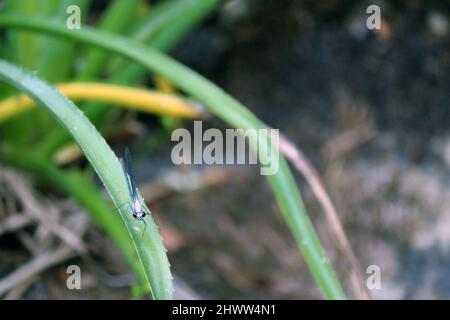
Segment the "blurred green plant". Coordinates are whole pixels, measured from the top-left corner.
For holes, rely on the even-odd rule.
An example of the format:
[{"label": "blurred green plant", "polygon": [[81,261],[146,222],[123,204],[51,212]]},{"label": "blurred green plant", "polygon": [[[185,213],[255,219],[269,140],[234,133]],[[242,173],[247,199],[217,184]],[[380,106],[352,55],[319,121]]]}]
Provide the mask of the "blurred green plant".
[{"label": "blurred green plant", "polygon": [[[149,70],[169,80],[179,88],[207,106],[211,112],[232,126],[243,129],[254,128],[266,128],[266,125],[256,118],[250,111],[219,88],[198,74],[161,53],[171,48],[205,16],[219,4],[217,0],[197,0],[175,1],[163,1],[138,20],[132,31],[122,37],[116,33],[128,33],[120,27],[127,24],[110,25],[106,16],[114,14],[118,1],[113,1],[103,15],[100,26],[94,29],[83,25],[81,30],[69,30],[59,21],[48,21],[44,19],[26,17],[21,10],[8,10],[0,16],[0,26],[6,27],[6,33],[23,34],[40,39],[44,35],[57,35],[73,48],[74,43],[81,42],[89,46],[84,58],[90,60],[88,72],[82,68],[77,73],[75,59],[71,63],[72,70],[65,78],[51,79],[51,81],[68,81],[70,76],[76,79],[99,79],[100,74],[110,82],[136,86]],[[345,296],[333,269],[326,256],[303,205],[299,192],[285,159],[281,156],[279,173],[268,178],[282,213],[306,260],[318,285],[327,299],[343,299]],[[26,113],[9,121],[0,127],[5,133],[5,137],[0,146],[11,163],[41,174],[42,178],[61,184],[66,172],[54,167],[50,160],[52,155],[62,146],[70,140],[70,135],[59,128],[34,126],[38,132],[30,133],[29,125],[33,115]],[[104,104],[93,103],[84,107],[85,113],[99,129],[110,125],[114,109]],[[48,167],[48,171],[34,168],[24,160],[18,162],[16,150],[28,149],[33,150],[33,156],[39,155],[43,167]],[[132,6],[137,6],[136,1],[129,1],[130,9],[118,19],[128,20],[133,14]],[[8,38],[4,47],[16,47],[20,42]],[[92,209],[82,202],[76,190],[67,190],[67,193],[79,199],[88,209]],[[49,172],[58,172],[61,179],[51,179]],[[98,222],[105,223],[100,216],[111,213],[98,211]],[[6,59],[11,60],[11,49],[5,49]],[[98,50],[107,50],[122,57],[117,57]],[[56,75],[56,73],[38,69],[40,73]],[[61,53],[56,61],[66,59],[66,55]],[[26,47],[32,43],[24,41],[19,44]],[[5,91],[2,97],[10,96],[11,90]],[[59,68],[56,63],[45,68]],[[36,35],[30,35],[28,31],[41,32]],[[111,229],[102,225],[111,236]],[[120,246],[126,255],[124,245]],[[154,295],[158,298],[163,297],[163,291],[160,296]],[[37,66],[31,63],[30,68]],[[124,57],[134,63],[127,62]],[[255,141],[251,141],[254,147]]]}]

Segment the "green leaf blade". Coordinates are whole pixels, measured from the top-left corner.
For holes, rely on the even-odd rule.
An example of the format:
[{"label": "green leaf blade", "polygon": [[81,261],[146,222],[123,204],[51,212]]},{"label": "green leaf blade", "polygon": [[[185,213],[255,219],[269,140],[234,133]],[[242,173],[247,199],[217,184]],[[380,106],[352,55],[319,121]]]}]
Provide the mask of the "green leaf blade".
[{"label": "green leaf blade", "polygon": [[[120,205],[131,200],[119,161],[107,143],[85,116],[71,101],[59,93],[56,89],[30,73],[5,61],[0,60],[0,79],[20,90],[25,92],[43,108],[54,116],[62,126],[71,133],[107,189],[116,206]],[[147,221],[147,231],[142,239],[143,226],[134,223],[134,218],[123,208],[119,210],[122,218],[128,229],[133,240],[139,258],[144,268],[153,296],[157,299],[173,299],[173,293],[172,278],[166,252],[154,220],[150,217]]]}]

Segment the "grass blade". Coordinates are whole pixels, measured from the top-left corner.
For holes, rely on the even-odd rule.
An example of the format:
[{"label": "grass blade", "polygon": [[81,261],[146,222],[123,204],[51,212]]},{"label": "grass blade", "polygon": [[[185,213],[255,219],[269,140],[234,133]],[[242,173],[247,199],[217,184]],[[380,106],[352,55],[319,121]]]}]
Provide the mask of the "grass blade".
[{"label": "grass blade", "polygon": [[[202,116],[202,110],[196,106],[195,102],[184,99],[180,96],[172,95],[154,91],[100,83],[84,83],[74,82],[76,83],[55,84],[56,88],[64,95],[73,101],[84,100],[104,102],[108,102],[123,107],[141,111],[174,117],[191,118],[198,118]],[[19,114],[31,109],[37,105],[26,94],[12,96],[4,100],[0,100],[0,124]]]},{"label": "grass blade", "polygon": [[[74,104],[55,89],[32,74],[10,63],[0,60],[0,80],[5,81],[17,89],[25,92],[43,108],[54,116],[66,130],[70,132],[81,148],[105,186],[117,207],[131,200],[119,161],[107,143],[85,116]],[[144,269],[154,297],[158,299],[173,299],[172,277],[170,271],[170,267],[164,247],[156,225],[151,217],[148,218],[145,236],[141,237],[144,230],[141,224],[135,224],[132,216],[122,207],[119,212],[132,237],[140,261]]]},{"label": "grass blade", "polygon": [[[131,37],[139,41],[146,42],[148,45],[164,51],[170,48],[180,41],[184,35],[190,31],[215,8],[219,5],[220,0],[188,0],[184,1],[174,0],[163,2],[152,7],[149,14],[145,19],[145,23],[136,28],[132,33]],[[141,65],[134,63],[127,63],[124,68],[117,68],[111,73],[110,82],[117,84],[130,84],[135,83],[144,77],[147,71]],[[55,151],[70,140],[65,131],[55,128],[38,145],[39,152],[50,158]],[[103,120],[112,112],[109,105],[100,103],[93,102],[87,104],[84,110],[89,119],[98,127],[102,128]],[[122,59],[118,58],[115,61],[120,65]],[[152,36],[157,36],[154,40]]]},{"label": "grass blade", "polygon": [[[75,57],[75,45],[72,43],[61,39],[49,38],[44,40],[44,47],[38,63],[39,76],[52,83],[66,79],[72,70]],[[67,18],[66,10],[68,6],[73,5],[79,6],[81,12],[86,12],[90,1],[86,0],[63,0],[58,5],[57,11],[53,19],[62,23],[64,23]],[[80,17],[84,18],[85,14]]]},{"label": "grass blade", "polygon": [[142,286],[150,291],[142,266],[139,262],[135,248],[128,232],[119,215],[112,215],[110,214],[114,209],[110,202],[107,201],[95,185],[81,172],[75,170],[69,171],[65,171],[52,164],[49,160],[27,149],[6,146],[2,151],[5,161],[21,169],[37,174],[38,177],[52,183],[74,198],[84,207],[89,210],[92,219],[99,227],[105,230],[121,251],[133,270]]},{"label": "grass blade", "polygon": [[[142,1],[143,0],[114,0],[109,6],[100,19],[97,27],[103,30],[113,32],[120,32],[125,28],[131,19],[132,15],[136,12],[137,8]],[[86,66],[81,71],[77,78],[80,81],[94,79],[105,65],[107,58],[106,54],[100,50],[96,49],[93,49],[88,51],[86,62]]]}]

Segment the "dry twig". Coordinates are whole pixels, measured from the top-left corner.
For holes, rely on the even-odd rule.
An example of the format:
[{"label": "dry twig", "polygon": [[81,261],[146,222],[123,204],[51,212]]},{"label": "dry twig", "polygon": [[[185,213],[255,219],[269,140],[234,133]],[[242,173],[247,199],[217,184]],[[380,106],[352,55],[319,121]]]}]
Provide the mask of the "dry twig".
[{"label": "dry twig", "polygon": [[29,214],[36,219],[41,222],[41,226],[48,229],[57,236],[72,247],[81,253],[86,251],[81,239],[70,230],[54,221],[53,217],[50,213],[52,212],[52,208],[44,208],[42,204],[38,202],[32,193],[30,188],[22,177],[12,171],[8,170],[4,172],[4,178],[21,200],[24,206],[25,212]]},{"label": "dry twig", "polygon": [[339,249],[345,256],[349,262],[352,268],[351,280],[355,295],[359,299],[370,299],[371,297],[365,285],[365,283],[360,266],[355,256],[351,246],[344,231],[336,210],[332,202],[321,181],[317,172],[300,150],[286,138],[280,134],[279,141],[279,149],[291,162],[294,166],[305,178],[321,205],[326,215],[327,220],[333,234],[337,242],[337,246]]},{"label": "dry twig", "polygon": [[[4,295],[8,291],[25,283],[31,281],[31,279],[36,278],[42,272],[49,268],[73,257],[77,256],[77,251],[67,244],[63,243],[56,249],[50,248],[43,253],[40,254],[27,263],[23,265],[4,278],[0,282],[0,296]],[[82,236],[86,230],[89,224],[88,218],[83,214],[79,214],[71,217],[71,228],[77,235]]]}]

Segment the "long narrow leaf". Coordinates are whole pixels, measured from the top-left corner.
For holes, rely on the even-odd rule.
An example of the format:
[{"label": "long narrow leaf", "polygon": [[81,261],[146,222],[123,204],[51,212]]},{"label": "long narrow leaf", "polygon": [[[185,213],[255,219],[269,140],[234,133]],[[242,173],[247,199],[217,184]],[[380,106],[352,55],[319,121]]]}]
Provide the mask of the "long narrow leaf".
[{"label": "long narrow leaf", "polygon": [[[150,11],[150,14],[144,19],[145,23],[132,32],[131,37],[139,41],[145,42],[149,46],[154,47],[163,51],[168,50],[181,40],[184,35],[190,31],[212,11],[217,7],[220,2],[219,0],[172,0],[156,4]],[[128,63],[125,69],[117,68],[111,73],[109,81],[116,84],[131,84],[139,82],[146,74],[146,69],[140,65],[135,63]],[[39,152],[49,158],[61,146],[71,140],[67,134],[59,128],[55,128],[43,140],[38,146]],[[109,105],[103,103],[93,102],[86,105],[84,109],[87,116],[97,127],[101,128],[103,123],[103,119],[108,118],[111,111]],[[119,66],[121,59],[118,58]]]},{"label": "long narrow leaf", "polygon": [[[75,57],[75,53],[76,49],[73,43],[59,38],[56,39],[52,37],[53,38],[44,39],[44,48],[42,54],[40,55],[38,64],[39,76],[52,83],[57,81],[61,81],[67,78],[71,71]],[[75,5],[79,7],[81,13],[86,12],[90,1],[88,0],[63,0],[59,2],[56,14],[53,19],[62,23],[67,19],[66,9],[71,5]],[[81,17],[83,21],[86,15],[82,13]]]},{"label": "long narrow leaf", "polygon": [[24,91],[44,109],[50,113],[59,121],[61,125],[69,131],[75,139],[107,189],[116,206],[120,208],[120,213],[131,235],[139,257],[144,269],[154,297],[158,299],[171,299],[173,296],[172,279],[170,271],[170,267],[164,247],[156,225],[151,216],[148,217],[146,231],[143,237],[144,226],[135,222],[132,216],[123,204],[132,201],[130,197],[120,163],[107,143],[85,116],[74,104],[55,89],[32,74],[0,59],[0,80],[5,81],[19,90]]},{"label": "long narrow leaf", "polygon": [[47,159],[27,149],[9,146],[5,146],[2,150],[2,155],[5,161],[21,169],[37,174],[39,178],[45,179],[60,188],[79,202],[84,207],[88,210],[94,222],[108,234],[122,252],[124,256],[137,276],[140,283],[144,287],[150,289],[142,266],[139,262],[134,245],[128,231],[122,221],[120,216],[110,214],[114,209],[94,184],[90,181],[80,171],[65,171],[57,167]]},{"label": "long narrow leaf", "polygon": [[[120,32],[126,27],[133,14],[142,0],[114,0],[109,6],[102,16],[98,24],[98,28],[106,31],[115,32]],[[77,80],[81,81],[95,78],[96,76],[105,64],[107,56],[100,50],[94,49],[89,51],[87,56],[86,65],[77,77]]]}]

